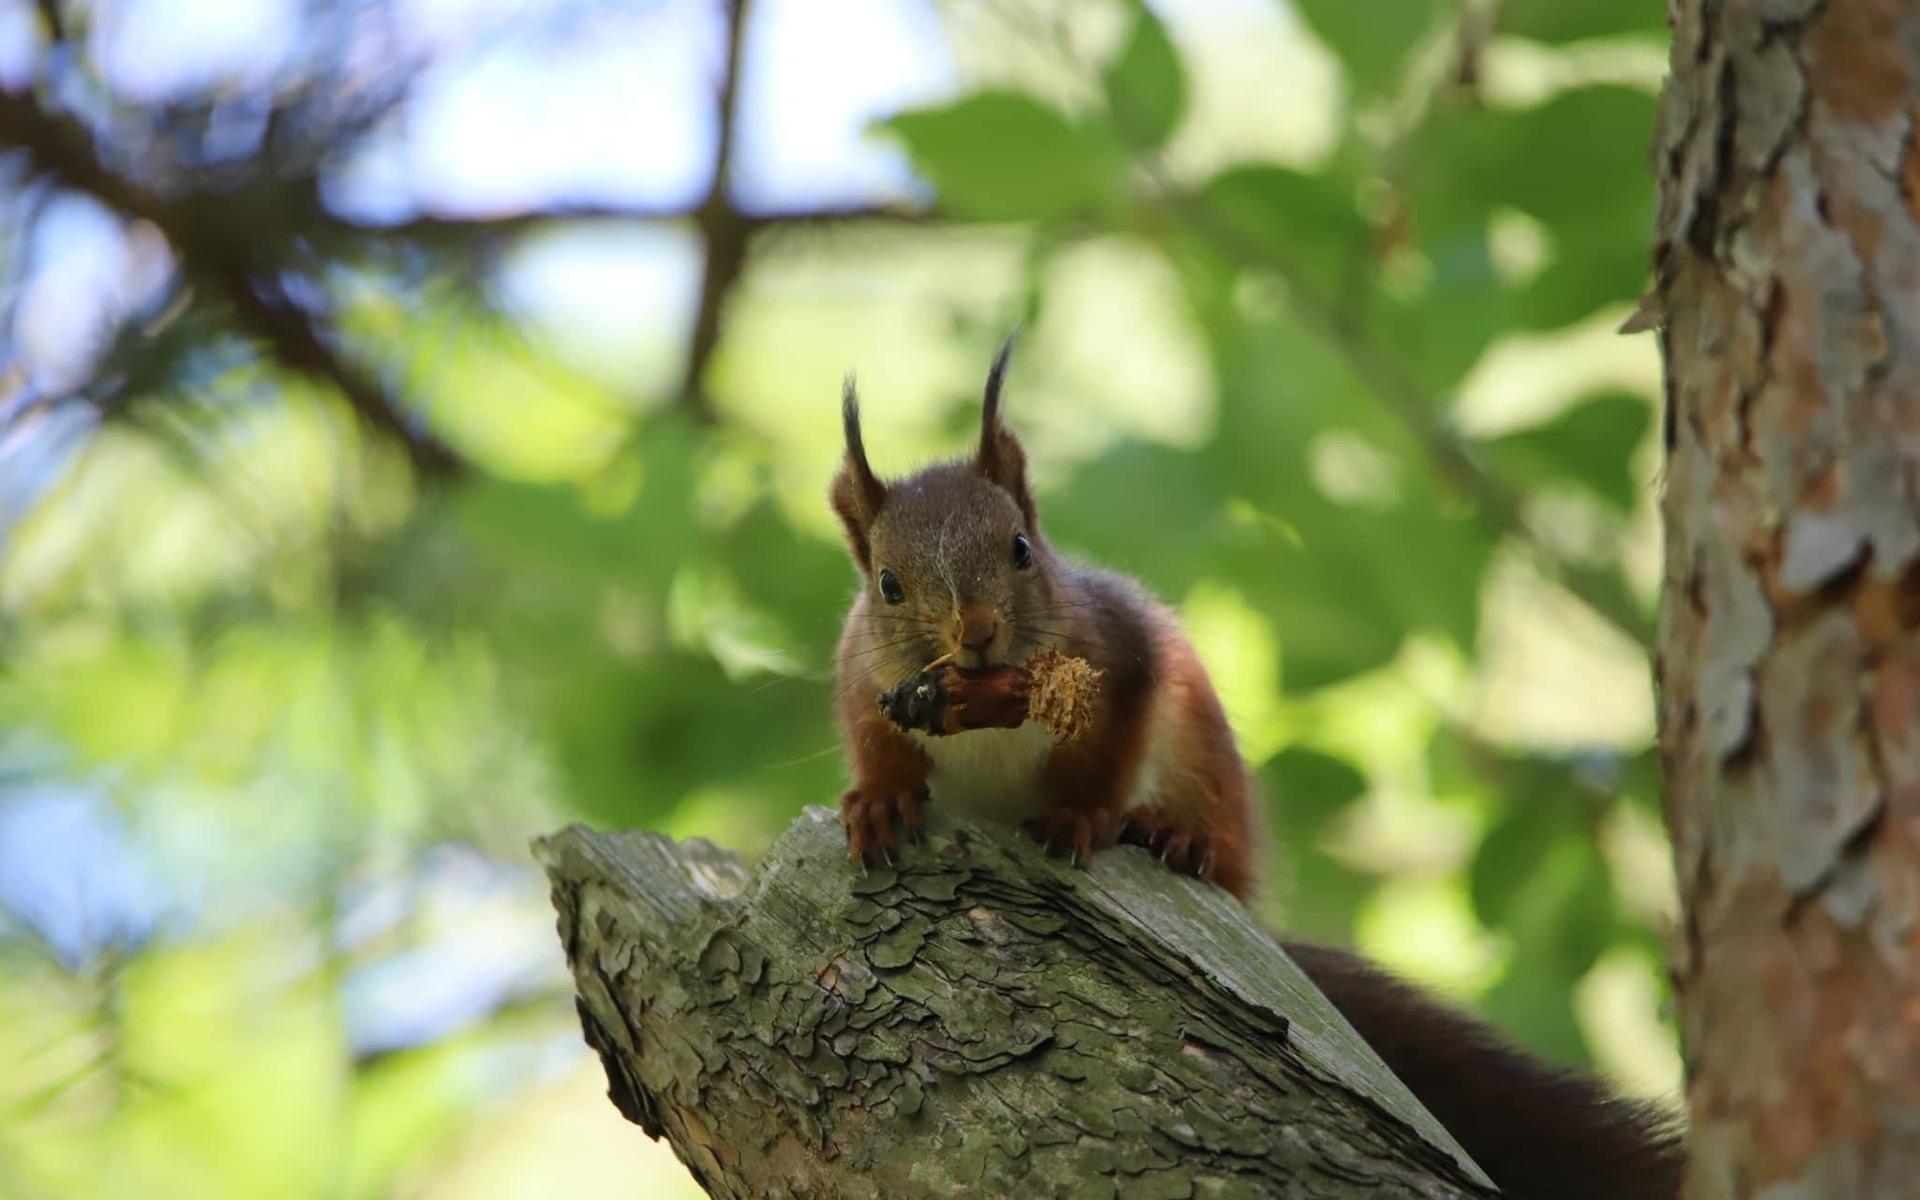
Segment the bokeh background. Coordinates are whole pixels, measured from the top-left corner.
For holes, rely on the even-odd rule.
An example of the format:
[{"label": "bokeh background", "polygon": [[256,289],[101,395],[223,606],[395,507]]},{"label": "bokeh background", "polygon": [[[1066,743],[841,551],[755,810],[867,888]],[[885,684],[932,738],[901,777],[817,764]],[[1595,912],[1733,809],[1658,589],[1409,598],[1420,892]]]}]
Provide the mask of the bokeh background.
[{"label": "bokeh background", "polygon": [[429,1198],[692,1195],[672,1155],[618,1120],[580,1038],[529,837],[570,820],[704,836],[752,855],[844,784],[828,716],[832,644],[854,581],[822,496],[836,458],[839,377],[857,368],[882,471],[962,449],[994,346],[1024,325],[1009,394],[1055,542],[1136,574],[1178,607],[1212,669],[1268,797],[1275,853],[1265,913],[1305,935],[1350,942],[1483,1011],[1540,1052],[1661,1096],[1677,1085],[1658,948],[1674,900],[1656,790],[1647,652],[1657,572],[1655,346],[1617,333],[1645,281],[1652,197],[1646,158],[1666,42],[1661,0],[341,0],[0,0],[0,1197]]}]

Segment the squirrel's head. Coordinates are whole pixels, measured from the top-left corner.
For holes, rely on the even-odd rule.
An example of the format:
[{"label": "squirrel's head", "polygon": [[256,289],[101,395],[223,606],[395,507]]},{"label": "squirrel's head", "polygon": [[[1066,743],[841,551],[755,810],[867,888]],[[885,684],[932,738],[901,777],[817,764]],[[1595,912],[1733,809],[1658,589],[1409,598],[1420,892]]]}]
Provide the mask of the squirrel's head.
[{"label": "squirrel's head", "polygon": [[1023,660],[1052,641],[1053,627],[1059,626],[1058,567],[1041,534],[1021,445],[1000,415],[1001,388],[1014,340],[1010,337],[995,359],[986,382],[979,445],[973,457],[937,464],[890,483],[879,479],[868,464],[861,435],[857,397],[851,375],[846,382],[843,405],[846,455],[829,493],[866,589],[866,610],[873,627],[893,648],[887,663],[914,668],[950,651],[959,667],[980,667]]}]

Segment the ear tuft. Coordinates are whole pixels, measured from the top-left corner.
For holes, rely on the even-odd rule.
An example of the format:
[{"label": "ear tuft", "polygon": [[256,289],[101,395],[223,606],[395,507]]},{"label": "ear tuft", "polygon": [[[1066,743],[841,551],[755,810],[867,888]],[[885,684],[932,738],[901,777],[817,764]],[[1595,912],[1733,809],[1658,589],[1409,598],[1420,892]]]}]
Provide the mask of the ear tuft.
[{"label": "ear tuft", "polygon": [[986,453],[988,432],[1004,425],[1000,413],[1002,388],[1011,357],[1020,333],[1017,327],[1007,337],[996,355],[990,368],[985,387],[982,420],[982,455]]},{"label": "ear tuft", "polygon": [[1026,458],[1023,448],[1001,415],[1001,395],[1005,377],[1018,337],[1017,329],[1007,337],[992,363],[985,386],[980,441],[975,464],[976,471],[1008,492],[1019,506],[1030,530],[1036,526],[1036,507],[1026,480]]},{"label": "ear tuft", "polygon": [[830,500],[845,529],[850,551],[863,572],[871,570],[870,526],[886,500],[887,487],[872,471],[866,456],[860,424],[858,400],[854,376],[850,372],[844,380],[842,412],[845,447],[843,462],[830,487]]}]

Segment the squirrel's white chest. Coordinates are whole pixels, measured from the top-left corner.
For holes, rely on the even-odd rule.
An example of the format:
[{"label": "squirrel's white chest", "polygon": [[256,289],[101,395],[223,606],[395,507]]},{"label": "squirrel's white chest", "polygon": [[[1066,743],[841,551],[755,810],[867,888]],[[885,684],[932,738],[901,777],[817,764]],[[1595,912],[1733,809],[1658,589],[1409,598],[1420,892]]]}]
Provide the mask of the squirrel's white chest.
[{"label": "squirrel's white chest", "polygon": [[1037,722],[1028,722],[1015,729],[983,729],[939,737],[917,732],[911,734],[932,760],[928,789],[934,802],[958,814],[1015,823],[1041,811],[1043,778],[1047,761],[1056,743],[1051,732]]}]

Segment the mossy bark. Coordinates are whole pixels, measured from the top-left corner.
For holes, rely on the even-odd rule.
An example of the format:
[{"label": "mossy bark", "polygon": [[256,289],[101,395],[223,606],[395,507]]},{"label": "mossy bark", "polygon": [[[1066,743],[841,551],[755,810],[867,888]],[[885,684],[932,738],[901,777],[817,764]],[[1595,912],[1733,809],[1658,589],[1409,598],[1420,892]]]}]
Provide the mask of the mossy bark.
[{"label": "mossy bark", "polygon": [[1489,1197],[1487,1180],[1236,902],[1127,848],[1103,853],[1084,871],[1048,859],[1014,833],[933,814],[925,839],[898,867],[864,873],[849,863],[837,818],[820,808],[802,815],[755,873],[706,843],[570,828],[536,844],[549,876],[587,1038],[604,1059],[614,1103],[651,1136],[664,1137],[713,1196],[880,1197]]}]

